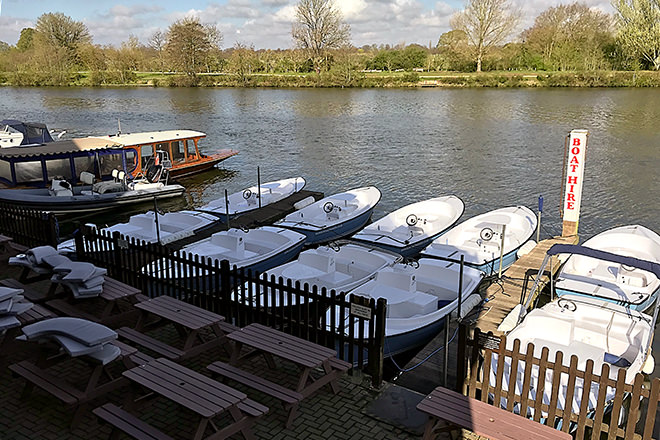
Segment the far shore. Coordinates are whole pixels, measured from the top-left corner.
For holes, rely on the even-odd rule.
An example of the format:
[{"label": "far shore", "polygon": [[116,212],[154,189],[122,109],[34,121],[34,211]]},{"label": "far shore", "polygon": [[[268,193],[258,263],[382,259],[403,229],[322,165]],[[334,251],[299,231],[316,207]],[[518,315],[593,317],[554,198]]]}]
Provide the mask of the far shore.
[{"label": "far shore", "polygon": [[414,88],[437,87],[459,88],[472,87],[502,88],[539,87],[660,87],[660,71],[587,71],[571,72],[497,71],[476,73],[452,72],[403,71],[396,72],[354,71],[311,73],[256,73],[241,75],[225,73],[201,73],[194,76],[176,73],[156,72],[81,71],[60,75],[57,83],[49,73],[21,72],[0,72],[0,86],[12,86],[125,87],[225,87],[304,88]]}]

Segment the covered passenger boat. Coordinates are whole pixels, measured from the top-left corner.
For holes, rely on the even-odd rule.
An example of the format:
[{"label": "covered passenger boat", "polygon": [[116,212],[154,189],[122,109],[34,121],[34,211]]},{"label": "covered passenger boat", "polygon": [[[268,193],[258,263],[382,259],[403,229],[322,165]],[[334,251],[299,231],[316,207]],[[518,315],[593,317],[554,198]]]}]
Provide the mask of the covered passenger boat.
[{"label": "covered passenger boat", "polygon": [[22,122],[17,120],[7,119],[0,121],[0,147],[4,148],[9,147],[13,147],[25,145],[49,143],[54,141],[46,125],[41,123],[27,122]]}]

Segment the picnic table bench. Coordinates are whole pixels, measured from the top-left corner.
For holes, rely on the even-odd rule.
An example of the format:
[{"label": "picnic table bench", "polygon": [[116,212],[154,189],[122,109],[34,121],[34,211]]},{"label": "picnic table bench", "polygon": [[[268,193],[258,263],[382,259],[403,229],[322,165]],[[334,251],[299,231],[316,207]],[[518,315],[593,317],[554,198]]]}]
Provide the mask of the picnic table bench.
[{"label": "picnic table bench", "polygon": [[568,440],[573,439],[571,435],[489,404],[469,397],[442,387],[437,387],[416,406],[418,410],[429,415],[429,419],[425,427],[423,440],[433,440],[438,432],[460,428],[465,428],[481,436],[496,440],[528,439],[551,440]]},{"label": "picnic table bench", "polygon": [[[74,299],[72,298],[58,298],[47,301],[45,305],[65,315],[89,320],[101,323],[105,325],[110,325],[124,319],[133,317],[137,318],[138,312],[133,306],[139,301],[140,290],[131,286],[114,279],[108,276],[104,276],[103,290],[98,297],[102,302],[99,313],[91,313],[82,309],[81,306],[97,299],[95,298]],[[47,296],[52,298],[54,290],[52,286],[58,286],[54,282],[51,286],[51,293]]]},{"label": "picnic table bench", "polygon": [[[71,425],[75,426],[90,401],[128,384],[127,380],[121,376],[115,376],[110,372],[109,367],[119,361],[123,363],[124,368],[131,368],[135,366],[131,356],[137,353],[136,349],[118,341],[111,342],[122,350],[119,358],[107,365],[99,363],[89,362],[92,368],[87,378],[87,383],[81,387],[75,385],[61,378],[55,373],[41,366],[42,362],[36,362],[25,360],[9,366],[14,375],[23,377],[26,381],[22,396],[23,400],[28,397],[36,386],[52,395],[69,407],[77,407],[72,418]],[[60,354],[53,363],[53,358],[49,359],[51,364],[69,358]],[[41,348],[42,352],[41,361],[47,357],[46,348]]]},{"label": "picnic table bench", "polygon": [[[235,381],[280,400],[288,412],[286,427],[290,427],[294,419],[299,402],[323,386],[329,384],[334,394],[338,392],[338,380],[341,374],[349,369],[351,365],[336,358],[336,351],[259,324],[254,323],[228,334],[227,338],[235,343],[229,364],[217,361],[206,367],[213,373]],[[264,378],[243,370],[238,367],[242,360],[259,354],[263,355],[269,367],[275,369],[274,357],[294,363],[300,372],[295,389],[290,389]],[[247,353],[240,355],[244,346],[248,348]]]},{"label": "picnic table bench", "polygon": [[17,343],[15,339],[20,333],[22,327],[45,319],[55,317],[55,316],[51,311],[40,305],[34,304],[30,309],[16,316],[20,323],[20,326],[10,328],[5,330],[4,334],[0,333],[0,368],[3,368],[8,354],[12,352]]},{"label": "picnic table bench", "polygon": [[[179,360],[189,358],[209,349],[226,343],[223,327],[233,329],[232,325],[223,326],[224,317],[168,296],[161,296],[134,304],[141,312],[134,329],[123,327],[116,331],[120,336],[171,360]],[[172,324],[183,339],[182,348],[177,348],[143,333],[149,314],[157,317],[158,321],[149,326]],[[210,337],[205,338],[204,333],[210,334]]]},{"label": "picnic table bench", "polygon": [[[241,432],[246,439],[254,438],[251,427],[255,420],[268,412],[268,408],[250,399],[241,392],[164,358],[160,358],[126,371],[122,375],[134,382],[133,395],[141,387],[164,398],[168,399],[193,412],[199,416],[199,422],[196,427],[194,440],[220,440]],[[129,405],[120,412],[112,409],[113,417],[105,418],[116,427],[125,432],[137,425],[140,431],[152,431],[135,437],[140,439],[163,438],[158,435],[165,435],[147,425],[131,414],[135,400],[134,398]],[[223,413],[228,413],[230,420],[230,424],[220,429],[215,419]],[[206,432],[210,426],[214,432],[206,437]]]}]

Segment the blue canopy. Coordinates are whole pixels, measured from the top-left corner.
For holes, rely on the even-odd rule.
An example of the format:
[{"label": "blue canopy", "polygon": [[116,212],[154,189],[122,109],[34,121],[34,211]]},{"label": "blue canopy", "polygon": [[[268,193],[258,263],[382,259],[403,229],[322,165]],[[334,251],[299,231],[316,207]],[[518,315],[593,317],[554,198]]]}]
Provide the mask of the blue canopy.
[{"label": "blue canopy", "polygon": [[660,264],[653,262],[632,257],[620,255],[579,245],[559,244],[554,244],[547,252],[548,255],[554,255],[566,253],[571,254],[581,255],[607,261],[618,263],[624,265],[641,269],[653,273],[656,277],[660,278]]},{"label": "blue canopy", "polygon": [[30,122],[24,123],[17,120],[0,120],[0,126],[8,126],[18,131],[23,134],[23,139],[20,145],[37,144],[52,142],[54,141],[49,132],[45,124],[35,123]]}]

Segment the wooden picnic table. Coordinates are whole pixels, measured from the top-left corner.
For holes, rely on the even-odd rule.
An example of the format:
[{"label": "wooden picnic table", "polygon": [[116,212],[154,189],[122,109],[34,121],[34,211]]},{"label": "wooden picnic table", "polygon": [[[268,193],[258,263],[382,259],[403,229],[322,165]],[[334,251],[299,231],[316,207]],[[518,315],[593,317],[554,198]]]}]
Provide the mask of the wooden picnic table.
[{"label": "wooden picnic table", "polygon": [[[176,360],[191,357],[209,349],[226,343],[225,334],[221,327],[224,317],[168,296],[160,296],[134,304],[141,312],[134,329],[123,327],[117,331],[121,336],[140,344],[170,359]],[[144,330],[155,325],[166,325],[172,323],[183,340],[182,349],[175,348],[143,334]],[[147,322],[150,316],[158,317],[157,323],[151,323],[147,327]]]},{"label": "wooden picnic table", "polygon": [[[172,401],[193,412],[199,416],[200,420],[194,436],[195,440],[206,438],[207,440],[224,439],[240,431],[246,439],[255,438],[250,428],[256,417],[268,412],[267,408],[248,399],[245,394],[232,388],[164,358],[160,358],[123,372],[124,376],[140,386]],[[214,420],[226,411],[233,421],[222,429],[218,429]],[[213,433],[208,436],[204,437],[209,426],[213,429]],[[125,407],[132,407],[130,403]]]},{"label": "wooden picnic table", "polygon": [[417,405],[417,409],[429,415],[429,419],[426,425],[423,440],[430,440],[436,438],[436,433],[456,428],[454,427],[464,428],[481,436],[496,440],[532,439],[547,440],[568,440],[572,439],[571,435],[497,407],[442,387],[437,387]]},{"label": "wooden picnic table", "polygon": [[10,328],[5,330],[4,334],[0,332],[0,368],[4,367],[7,356],[17,344],[15,338],[20,335],[22,327],[48,318],[56,317],[51,311],[40,305],[34,304],[32,308],[16,316],[20,323],[19,326]]},{"label": "wooden picnic table", "polygon": [[[46,303],[49,307],[63,314],[99,322],[105,325],[109,325],[121,320],[136,316],[137,312],[133,306],[139,301],[141,290],[119,281],[108,276],[104,276],[103,290],[97,298],[87,298],[75,299],[71,297],[66,299],[63,298],[53,299]],[[99,312],[92,314],[82,310],[79,306],[99,298],[103,302]],[[54,282],[51,286],[52,292],[50,296],[55,292],[52,286],[58,286]],[[121,308],[123,303],[124,309]]]},{"label": "wooden picnic table", "polygon": [[[338,382],[341,373],[347,370],[347,364],[337,359],[335,350],[310,342],[257,323],[253,323],[227,335],[227,338],[236,344],[229,363],[236,366],[242,359],[258,354],[263,354],[270,368],[275,368],[273,356],[294,363],[301,371],[295,391],[306,397],[328,383],[335,394],[339,391]],[[244,345],[251,349],[247,354],[240,356]],[[321,370],[321,374],[315,376],[311,373]],[[337,368],[332,365],[341,367]]]},{"label": "wooden picnic table", "polygon": [[[89,402],[119,388],[128,384],[127,380],[116,372],[117,368],[121,370],[135,367],[135,363],[131,358],[138,350],[118,341],[113,341],[112,344],[120,348],[120,356],[109,363],[104,364],[88,356],[82,356],[73,358],[58,349],[59,346],[41,343],[35,344],[38,348],[39,353],[36,361],[26,360],[10,365],[9,369],[14,373],[23,377],[26,381],[23,393],[24,398],[28,396],[36,386],[51,394],[68,406],[77,408],[72,417],[71,425],[75,426],[83,413],[87,409]],[[74,359],[80,359],[88,365],[87,373],[83,378],[86,382],[80,380],[81,376],[71,377],[77,382],[74,383],[61,377],[61,373],[51,371],[52,367],[63,362],[69,362]]]}]

